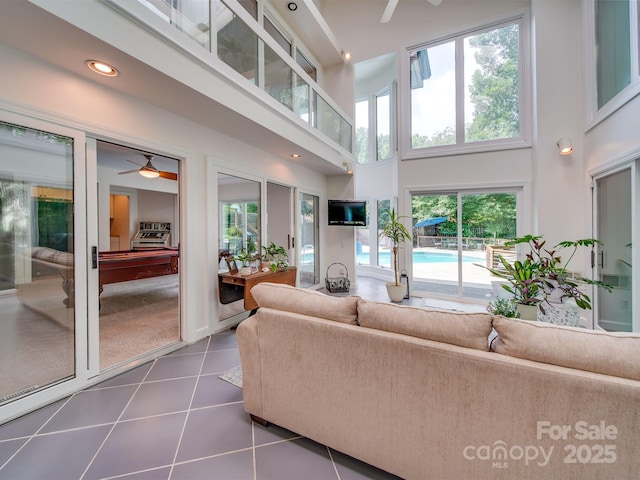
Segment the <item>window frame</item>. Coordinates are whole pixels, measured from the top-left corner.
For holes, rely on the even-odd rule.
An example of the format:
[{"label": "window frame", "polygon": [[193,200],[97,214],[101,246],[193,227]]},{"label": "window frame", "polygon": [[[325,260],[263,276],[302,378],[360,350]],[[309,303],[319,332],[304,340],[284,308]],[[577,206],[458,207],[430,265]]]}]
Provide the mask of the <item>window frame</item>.
[{"label": "window frame", "polygon": [[[379,91],[374,95],[373,104],[373,109],[375,114],[374,123],[375,124],[373,137],[370,136],[369,140],[375,137],[374,150],[374,154],[370,163],[376,163],[390,160],[395,156],[394,145],[393,124],[392,120],[393,96],[393,85],[390,84]],[[388,111],[384,112],[388,115],[387,121],[389,126],[388,138],[389,148],[389,155],[385,158],[380,157],[379,127],[380,121],[379,100],[385,96],[388,97]]]},{"label": "window frame", "polygon": [[[403,134],[398,140],[401,158],[405,160],[409,160],[441,156],[531,147],[532,104],[531,81],[531,44],[528,12],[523,11],[515,15],[487,24],[443,37],[403,46],[401,58],[399,95],[401,127]],[[519,65],[520,111],[519,115],[520,135],[512,138],[460,143],[461,136],[457,135],[456,143],[452,145],[415,148],[411,148],[412,125],[411,120],[411,95],[409,70],[410,64],[410,54],[415,51],[453,41],[455,42],[456,58],[456,130],[464,131],[464,118],[460,108],[464,99],[464,59],[461,53],[465,38],[517,23],[519,30]]]},{"label": "window frame", "polygon": [[640,94],[640,8],[637,1],[629,1],[630,13],[630,32],[631,82],[598,110],[597,87],[597,68],[596,25],[596,0],[582,0],[583,24],[583,35],[585,39],[583,54],[584,76],[585,80],[584,113],[585,132],[591,129],[606,119],[634,98]]}]

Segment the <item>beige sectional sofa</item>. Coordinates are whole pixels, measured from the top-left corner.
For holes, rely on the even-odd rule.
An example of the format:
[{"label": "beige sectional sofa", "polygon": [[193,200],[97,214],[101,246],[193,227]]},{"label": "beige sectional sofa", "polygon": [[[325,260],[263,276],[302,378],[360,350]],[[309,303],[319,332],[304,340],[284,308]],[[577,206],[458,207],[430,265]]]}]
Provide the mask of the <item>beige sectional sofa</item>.
[{"label": "beige sectional sofa", "polygon": [[[284,285],[260,284],[251,291],[260,306],[257,314],[238,325],[237,336],[243,370],[244,409],[258,420],[273,423],[406,479],[640,479],[640,335],[611,334],[480,314],[454,313],[366,301],[357,297],[333,297]],[[490,351],[488,339],[493,327],[498,334]]]}]

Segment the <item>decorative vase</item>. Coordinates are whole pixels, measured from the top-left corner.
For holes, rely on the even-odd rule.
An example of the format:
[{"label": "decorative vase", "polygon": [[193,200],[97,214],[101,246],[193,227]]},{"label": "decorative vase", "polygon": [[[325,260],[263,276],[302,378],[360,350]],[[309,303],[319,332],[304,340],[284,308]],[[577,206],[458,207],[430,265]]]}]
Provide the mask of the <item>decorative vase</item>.
[{"label": "decorative vase", "polygon": [[527,305],[518,303],[516,307],[520,319],[533,321],[537,320],[538,309],[537,305]]},{"label": "decorative vase", "polygon": [[388,295],[391,301],[396,303],[400,303],[403,299],[405,295],[406,290],[406,286],[403,284],[396,285],[395,282],[390,282],[386,284]]},{"label": "decorative vase", "polygon": [[244,266],[239,269],[239,275],[242,276],[246,276],[251,274],[252,273],[251,268],[250,266]]}]

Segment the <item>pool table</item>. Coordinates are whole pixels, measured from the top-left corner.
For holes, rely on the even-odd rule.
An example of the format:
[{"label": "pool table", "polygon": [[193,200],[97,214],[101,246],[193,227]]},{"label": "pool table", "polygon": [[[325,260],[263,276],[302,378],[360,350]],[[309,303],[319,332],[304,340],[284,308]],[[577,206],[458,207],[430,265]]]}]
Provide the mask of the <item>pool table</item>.
[{"label": "pool table", "polygon": [[175,248],[148,249],[100,252],[98,256],[99,274],[99,292],[102,293],[104,284],[116,283],[178,273],[179,249]]}]

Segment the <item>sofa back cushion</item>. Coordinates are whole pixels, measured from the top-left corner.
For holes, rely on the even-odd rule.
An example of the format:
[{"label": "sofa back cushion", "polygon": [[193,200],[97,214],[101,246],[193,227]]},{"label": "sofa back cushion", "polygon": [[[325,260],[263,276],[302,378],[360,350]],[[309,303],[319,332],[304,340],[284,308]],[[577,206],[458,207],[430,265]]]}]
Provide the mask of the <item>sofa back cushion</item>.
[{"label": "sofa back cushion", "polygon": [[495,316],[493,325],[499,336],[492,342],[492,350],[498,353],[520,358],[636,380],[640,380],[640,335],[636,334],[602,332],[572,327],[564,327],[542,322],[511,319]]},{"label": "sofa back cushion", "polygon": [[264,307],[331,320],[349,324],[357,324],[357,302],[360,297],[356,296],[339,297],[329,296],[315,291],[297,288],[289,285],[264,282],[256,285],[250,290],[252,295],[260,307]]},{"label": "sofa back cushion", "polygon": [[420,338],[487,351],[488,347],[488,339],[492,326],[492,316],[487,313],[470,313],[435,311],[414,307],[397,305],[386,303],[368,301],[360,299],[358,303],[358,318],[361,326],[371,328],[408,335]]}]

